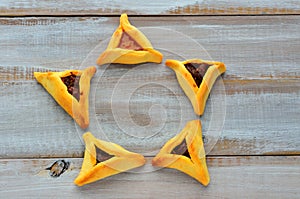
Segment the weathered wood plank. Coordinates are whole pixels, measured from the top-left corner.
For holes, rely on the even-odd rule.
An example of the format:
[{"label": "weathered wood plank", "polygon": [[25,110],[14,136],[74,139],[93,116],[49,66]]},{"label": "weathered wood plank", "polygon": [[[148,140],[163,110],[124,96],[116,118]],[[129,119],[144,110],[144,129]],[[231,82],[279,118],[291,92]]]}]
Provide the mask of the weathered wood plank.
[{"label": "weathered wood plank", "polygon": [[174,15],[178,14],[183,15],[218,15],[255,14],[300,14],[300,5],[298,1],[294,0],[279,0],[275,1],[271,0],[252,0],[251,2],[244,0],[241,1],[237,0],[230,1],[229,3],[221,0],[195,1],[196,0],[182,1],[175,1],[167,0],[162,2],[160,1],[150,1],[146,2],[141,0],[132,2],[128,0],[106,1],[86,0],[66,1],[62,2],[58,1],[48,1],[44,0],[40,1],[32,0],[24,0],[20,1],[6,0],[5,2],[1,2],[0,7],[0,15],[5,16],[43,15],[118,15],[124,12],[137,15],[158,15],[162,14],[166,15]]},{"label": "weathered wood plank", "polygon": [[[228,75],[234,75],[238,78],[245,79],[277,78],[300,77],[299,67],[300,59],[298,55],[300,51],[300,16],[276,16],[260,17],[256,16],[244,17],[231,16],[231,17],[151,17],[130,17],[131,22],[138,27],[147,27],[142,29],[156,47],[162,46],[164,50],[171,51],[185,58],[199,57],[204,58],[211,57],[215,60],[223,61],[228,67]],[[109,38],[118,25],[118,17],[98,17],[94,18],[0,18],[0,66],[17,66],[55,68],[63,68],[78,67],[92,49],[101,42]],[[183,34],[181,39],[170,37],[170,34],[180,34],[175,31],[179,31]],[[194,50],[198,44],[202,46],[202,51]],[[195,40],[194,43],[184,36],[188,36]],[[170,31],[162,30],[162,28],[168,28],[174,31]],[[104,50],[106,44],[102,44]]]},{"label": "weathered wood plank", "polygon": [[2,160],[0,160],[0,195],[9,198],[27,198],[44,197],[91,198],[95,197],[108,198],[200,198],[237,198],[263,198],[267,197],[278,198],[298,198],[300,193],[299,187],[300,171],[300,156],[282,157],[263,156],[261,157],[220,157],[208,158],[207,162],[211,177],[211,182],[208,187],[204,187],[192,178],[178,171],[169,169],[162,169],[152,172],[128,173],[122,173],[82,187],[77,187],[72,182],[78,174],[81,165],[81,159],[70,159],[72,168],[57,178],[50,177],[44,169],[53,163],[55,159]]},{"label": "weathered wood plank", "polygon": [[[217,17],[194,17],[176,18],[144,17],[132,18],[132,23],[139,27],[147,25],[149,29],[144,29],[155,47],[160,47],[169,58],[175,53],[187,58],[196,57],[199,53],[194,43],[170,37],[171,31],[159,35],[157,29],[151,31],[151,27],[172,28],[192,37],[203,46],[214,59],[225,62],[228,68],[225,77],[226,97],[226,117],[224,129],[215,148],[210,154],[215,155],[288,154],[299,154],[299,91],[299,55],[299,16],[285,17],[227,17],[222,21]],[[82,157],[83,147],[80,137],[83,131],[77,129],[73,121],[33,79],[32,72],[37,70],[78,68],[80,64],[87,55],[97,44],[110,36],[118,24],[118,17],[104,18],[12,18],[0,19],[0,54],[0,80],[1,84],[0,125],[2,135],[0,155],[7,158],[16,157]],[[95,127],[99,121],[109,137],[118,143],[147,154],[153,154],[167,139],[180,130],[178,122],[181,115],[178,111],[178,103],[174,96],[185,98],[177,83],[173,72],[161,64],[149,66],[158,68],[146,76],[148,87],[132,92],[131,88],[140,84],[130,84],[132,76],[123,76],[136,67],[115,66],[106,71],[106,84],[98,81],[101,74],[98,72],[92,83],[93,93],[91,100],[91,115],[95,117],[90,126]],[[129,84],[123,92],[132,94],[131,112],[130,119],[143,129],[153,121],[166,121],[167,126],[158,125],[151,129],[158,130],[163,127],[172,134],[157,135],[156,140],[135,138],[146,134],[138,134],[130,120],[121,121],[131,133],[124,136],[117,125],[109,102],[116,84],[120,77]],[[114,101],[122,110],[127,110],[128,101],[121,98]],[[204,129],[208,129],[211,119],[207,112],[202,118]],[[179,108],[191,111],[190,104],[185,101]],[[190,112],[184,112],[188,119],[196,117]],[[161,107],[167,114],[156,115]],[[224,109],[216,111],[218,116],[223,116]],[[154,103],[163,105],[154,107],[153,112],[149,111]],[[210,101],[207,108],[211,113],[213,107]],[[152,148],[142,151],[142,149],[149,146],[149,140]],[[219,126],[224,120],[214,120]],[[164,86],[150,85],[159,82]],[[97,129],[91,129],[95,133],[99,133]],[[105,49],[106,45],[99,47]],[[168,87],[175,89],[170,91]]]},{"label": "weathered wood plank", "polygon": [[[129,149],[149,155],[153,155],[168,139],[178,133],[189,120],[196,119],[189,102],[177,82],[174,73],[165,66],[151,65],[143,65],[143,69],[137,67],[111,66],[102,75],[100,67],[91,84],[90,107],[90,114],[91,122],[89,130],[93,132],[97,137],[118,143]],[[300,102],[300,79],[277,79],[247,80],[234,79],[234,77],[224,76],[225,92],[219,81],[210,97],[205,114],[201,118],[204,134],[206,138],[206,149],[210,150],[215,141],[219,141],[209,155],[250,155],[273,154],[300,154],[299,124]],[[78,128],[70,117],[57,105],[49,94],[32,78],[32,74],[28,74],[18,68],[13,75],[17,80],[13,82],[13,78],[8,81],[1,81],[0,100],[0,130],[2,137],[0,141],[0,157],[12,158],[21,157],[82,157],[83,147],[81,136],[85,131]],[[2,76],[11,73],[2,69]],[[136,69],[137,75],[130,75]],[[214,134],[218,137],[210,137]]]}]

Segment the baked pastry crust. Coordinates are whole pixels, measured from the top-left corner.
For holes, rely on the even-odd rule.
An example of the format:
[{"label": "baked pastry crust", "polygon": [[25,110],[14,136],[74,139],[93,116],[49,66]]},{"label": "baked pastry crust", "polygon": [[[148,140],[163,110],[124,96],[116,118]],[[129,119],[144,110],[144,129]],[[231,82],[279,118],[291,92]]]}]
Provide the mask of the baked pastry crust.
[{"label": "baked pastry crust", "polygon": [[[142,155],[135,153],[129,151],[118,145],[114,143],[104,141],[96,138],[89,132],[88,132],[83,135],[83,138],[86,146],[85,151],[84,158],[81,170],[74,182],[76,185],[81,186],[108,177],[134,168],[139,167],[145,164],[145,159]],[[98,162],[96,158],[97,156],[96,147],[100,149],[111,156],[111,157],[104,161]]]},{"label": "baked pastry crust", "polygon": [[[128,20],[127,14],[122,14],[120,18],[120,24],[116,31],[113,34],[106,50],[98,57],[97,62],[98,65],[101,65],[109,63],[132,64],[137,64],[147,62],[161,63],[163,56],[159,51],[154,50],[150,42],[143,33],[136,28],[137,27],[132,26]],[[123,45],[122,41],[129,42],[125,45]]]},{"label": "baked pastry crust", "polygon": [[[197,115],[202,115],[205,109],[207,99],[212,88],[216,80],[220,75],[226,71],[226,66],[221,62],[201,60],[202,59],[192,59],[181,62],[176,60],[166,60],[166,65],[175,71],[178,81],[181,87],[190,100],[192,104],[194,111]],[[205,74],[201,83],[199,87],[197,85],[192,75],[185,66],[185,64],[194,64],[192,63],[199,64],[205,64],[210,65]]]},{"label": "baked pastry crust", "polygon": [[[167,141],[165,145],[161,148],[160,152],[153,158],[152,163],[153,166],[171,168],[176,169],[185,173],[192,177],[201,183],[206,186],[210,183],[210,178],[206,163],[205,151],[202,139],[201,122],[198,120],[194,120],[187,123],[185,127],[179,134]],[[182,155],[178,154],[174,154],[174,149],[185,141],[186,143],[186,148],[188,151],[189,157]]]},{"label": "baked pastry crust", "polygon": [[[89,67],[82,71],[80,70],[68,70],[61,72],[34,72],[34,76],[38,82],[42,85],[55,100],[78,124],[83,129],[87,128],[89,124],[89,99],[90,85],[90,81],[96,71],[96,67]],[[79,84],[80,92],[80,98],[78,102],[73,95],[68,92],[67,87],[64,83],[61,78],[69,76],[71,75],[80,76]]]}]

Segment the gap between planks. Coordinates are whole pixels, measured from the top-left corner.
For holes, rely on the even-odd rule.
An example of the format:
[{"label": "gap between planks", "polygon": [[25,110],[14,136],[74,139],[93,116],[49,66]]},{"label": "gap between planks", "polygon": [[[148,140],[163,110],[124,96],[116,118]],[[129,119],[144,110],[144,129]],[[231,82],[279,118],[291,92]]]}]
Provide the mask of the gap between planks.
[{"label": "gap between planks", "polygon": [[[150,28],[154,27],[163,29],[167,28],[171,30],[178,31],[186,36],[190,37],[203,47],[210,56],[215,60],[224,62],[228,66],[226,75],[234,75],[238,78],[261,78],[265,77],[270,78],[284,78],[299,77],[299,58],[296,53],[299,52],[300,33],[296,30],[299,26],[299,16],[291,16],[281,17],[278,16],[274,17],[225,17],[221,21],[219,17],[193,17],[181,18],[173,17],[165,18],[161,17],[153,19],[146,17],[134,17],[129,20],[137,27],[141,27]],[[93,48],[105,39],[109,38],[119,23],[117,18],[5,18],[0,18],[0,55],[1,53],[0,62],[3,67],[8,66],[39,66],[47,68],[60,68],[79,66]],[[146,35],[151,36],[150,39],[154,47],[161,46],[187,58],[199,56],[203,59],[207,54],[200,52],[187,48],[191,41],[186,42],[170,38],[168,34],[162,32],[158,35],[150,30]],[[178,49],[177,46],[182,46],[184,49]]]},{"label": "gap between planks", "polygon": [[131,171],[112,176],[87,185],[83,187],[77,187],[73,182],[78,174],[81,167],[82,159],[69,159],[71,162],[71,168],[57,178],[51,178],[45,168],[49,167],[57,159],[40,159],[22,160],[0,159],[0,195],[12,198],[21,197],[63,197],[82,198],[82,197],[124,198],[199,198],[199,194],[203,198],[265,198],[266,196],[274,198],[298,198],[300,193],[299,186],[299,182],[300,172],[299,168],[300,156],[289,157],[275,156],[263,156],[257,157],[249,156],[247,157],[227,157],[207,158],[207,163],[211,178],[211,181],[208,187],[204,187],[200,183],[188,176],[174,169],[159,169],[154,172],[144,172],[140,170]]},{"label": "gap between planks", "polygon": [[300,12],[299,4],[291,0],[287,1],[280,0],[276,1],[264,0],[252,0],[251,2],[245,1],[233,0],[229,3],[221,0],[191,1],[175,1],[168,0],[161,2],[152,1],[150,2],[140,1],[134,2],[126,0],[119,0],[111,2],[102,2],[100,3],[94,0],[90,0],[84,1],[80,0],[76,1],[64,1],[63,4],[59,1],[55,2],[51,2],[43,0],[37,2],[32,0],[25,0],[21,2],[17,2],[12,0],[8,0],[0,5],[0,15],[13,16],[40,15],[86,15],[117,15],[127,11],[128,14],[139,15],[208,15],[228,15],[259,14],[263,15],[274,14],[299,14]]},{"label": "gap between planks", "polygon": [[[201,14],[187,15],[182,14],[170,15],[163,14],[157,15],[142,15],[130,14],[130,17],[134,17],[153,18],[162,18],[160,17],[169,18],[174,18],[178,17],[179,18],[184,17],[188,18],[189,17],[199,17],[197,18],[206,17],[214,17],[218,18],[229,17],[248,17],[246,16],[252,17],[250,16],[257,17],[262,17],[288,16],[300,16],[300,13],[281,13],[277,14],[221,14],[223,15],[213,14],[205,15]],[[35,15],[33,14],[30,14],[26,15],[0,15],[0,19],[3,18],[3,19],[8,18],[25,18],[23,19],[30,18],[45,18],[43,17],[50,18],[80,18],[84,17],[91,18],[103,17],[114,18],[119,18],[120,14],[111,15],[101,14],[65,14],[43,15],[39,14]]]}]

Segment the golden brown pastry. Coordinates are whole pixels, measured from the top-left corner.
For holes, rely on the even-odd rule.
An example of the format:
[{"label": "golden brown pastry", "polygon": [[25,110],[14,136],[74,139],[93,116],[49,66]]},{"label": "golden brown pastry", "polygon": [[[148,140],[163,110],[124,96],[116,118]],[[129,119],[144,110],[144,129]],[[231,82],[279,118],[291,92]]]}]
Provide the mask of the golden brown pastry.
[{"label": "golden brown pastry", "polygon": [[147,62],[161,63],[163,56],[159,51],[154,50],[150,42],[143,33],[129,23],[128,18],[126,14],[122,14],[120,18],[120,24],[116,31],[113,34],[106,50],[98,57],[97,62],[98,65],[101,65],[109,63],[132,64],[137,64]]},{"label": "golden brown pastry", "polygon": [[194,120],[187,123],[185,127],[179,134],[167,141],[158,154],[153,158],[152,163],[153,166],[171,168],[176,169],[185,173],[192,177],[201,183],[205,186],[209,185],[210,179],[208,169],[207,169],[205,152],[203,143],[202,138],[201,124],[199,120]]},{"label": "golden brown pastry", "polygon": [[46,73],[38,72],[34,72],[34,76],[36,79],[48,92],[65,111],[77,122],[80,127],[84,129],[88,127],[89,123],[89,99],[90,85],[90,81],[96,71],[96,67],[89,67],[82,71],[80,70],[69,70],[61,72],[44,72]]},{"label": "golden brown pastry", "polygon": [[173,69],[175,72],[179,83],[181,87],[190,100],[194,108],[194,112],[198,115],[202,115],[205,109],[207,99],[217,77],[226,71],[225,65],[221,62],[211,61],[207,61],[199,59],[192,59],[181,62],[176,60],[166,60],[166,65]]},{"label": "golden brown pastry", "polygon": [[74,182],[76,185],[80,186],[111,176],[134,168],[139,167],[145,164],[145,160],[143,156],[139,154],[131,152],[118,145],[114,143],[104,141],[96,138],[89,132],[88,132],[83,135],[83,137],[86,147],[84,157],[81,170]]}]

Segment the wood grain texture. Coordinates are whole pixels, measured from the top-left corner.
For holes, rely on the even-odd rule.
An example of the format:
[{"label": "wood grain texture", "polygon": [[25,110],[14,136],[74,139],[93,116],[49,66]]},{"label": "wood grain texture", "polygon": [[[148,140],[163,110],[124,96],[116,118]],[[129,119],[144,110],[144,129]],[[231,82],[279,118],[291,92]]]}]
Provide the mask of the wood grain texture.
[{"label": "wood grain texture", "polygon": [[[129,149],[152,155],[170,138],[181,130],[186,121],[196,118],[188,101],[178,85],[174,73],[164,66],[146,76],[140,70],[140,77],[150,80],[142,87],[136,88],[142,81],[137,82],[130,76],[122,76],[131,69],[116,66],[111,68],[102,76],[96,75],[91,84],[92,92],[90,99],[90,114],[91,122],[89,130],[98,136],[120,144]],[[210,155],[249,155],[272,154],[300,154],[299,125],[299,114],[300,80],[250,80],[228,79],[224,76],[224,82],[226,93],[226,99],[225,106],[218,106],[215,101],[209,100],[205,114],[201,119],[204,133],[211,134],[213,129],[210,125],[216,125],[215,129],[223,133],[216,139],[220,139]],[[2,81],[0,95],[1,102],[0,111],[1,124],[0,131],[2,136],[0,148],[1,158],[22,157],[82,157],[83,147],[81,136],[84,131],[79,129],[74,122],[59,106],[45,90],[34,79],[19,81],[18,80]],[[127,82],[126,87],[121,87],[117,84],[121,80]],[[213,95],[215,99],[222,99],[220,92]],[[130,99],[119,97],[126,94],[130,95]],[[212,112],[216,114],[216,119],[212,121]],[[18,71],[15,76],[21,76],[22,71]],[[226,120],[222,115],[226,111]],[[6,75],[9,71],[0,73]],[[149,71],[153,67],[148,67]]]},{"label": "wood grain texture", "polygon": [[244,0],[235,0],[228,2],[220,0],[209,0],[205,1],[203,0],[197,1],[193,0],[185,1],[173,1],[167,0],[162,2],[160,1],[147,1],[147,2],[139,0],[134,2],[126,0],[127,1],[118,0],[114,1],[78,0],[72,1],[68,0],[63,2],[59,1],[50,1],[44,0],[40,1],[32,0],[25,0],[19,1],[7,0],[0,3],[0,15],[4,16],[45,15],[119,15],[124,12],[137,15],[191,15],[237,15],[244,14],[248,15],[287,14],[300,14],[300,3],[296,0],[279,0],[275,1],[271,0],[252,0],[251,2]]},{"label": "wood grain texture", "polygon": [[81,166],[81,159],[69,159],[72,168],[57,178],[52,178],[44,169],[51,165],[57,159],[39,159],[15,160],[4,159],[0,160],[0,194],[8,198],[24,197],[33,198],[39,197],[95,198],[186,198],[262,198],[266,196],[274,198],[298,198],[300,192],[299,188],[300,170],[300,156],[285,157],[279,156],[247,157],[224,157],[208,158],[207,162],[211,178],[211,182],[208,187],[204,187],[199,183],[190,177],[178,171],[169,169],[161,169],[155,172],[141,173],[122,173],[82,187],[77,187],[72,182],[78,174]]},{"label": "wood grain texture", "polygon": [[[0,196],[7,198],[101,198],[299,198],[300,160],[300,69],[300,3],[296,0],[263,0],[241,1],[235,0],[228,2],[221,0],[191,1],[113,1],[77,0],[67,1],[7,0],[0,3]],[[152,168],[151,159],[165,142],[179,132],[188,120],[200,119],[194,114],[190,103],[177,83],[174,72],[163,64],[143,64],[135,66],[113,65],[99,68],[91,83],[90,108],[90,128],[82,131],[32,76],[34,71],[59,71],[67,69],[82,69],[95,63],[96,58],[106,47],[109,39],[119,23],[119,14],[127,12],[131,23],[144,32],[155,48],[164,53],[164,61],[168,58],[183,60],[193,58],[211,59],[224,62],[227,67],[226,73],[217,81],[208,100],[205,114],[201,118],[203,135],[211,181],[209,187],[204,187],[189,176],[175,170]],[[85,131],[91,131],[96,137],[117,143],[128,149],[146,156],[146,165],[130,172],[114,176],[80,188],[72,184],[81,167],[84,145],[81,136]],[[51,178],[47,169],[57,159],[66,159],[72,163],[70,169],[58,178]]]},{"label": "wood grain texture", "polygon": [[[300,44],[298,16],[280,17],[228,17],[221,21],[216,17],[194,17],[178,18],[144,17],[132,18],[132,23],[138,27],[147,25],[149,29],[144,29],[155,47],[161,45],[167,58],[172,57],[174,53],[190,58],[202,53],[194,48],[199,42],[207,53],[202,55],[224,62],[227,66],[224,82],[226,93],[226,120],[217,145],[209,155],[250,155],[273,154],[299,154],[300,148],[299,131],[299,109],[300,59],[298,55]],[[0,61],[1,102],[0,107],[0,130],[3,137],[0,142],[0,158],[31,157],[82,157],[83,145],[81,138],[82,131],[75,125],[73,121],[35,81],[32,75],[34,71],[60,70],[80,67],[80,65],[94,47],[111,36],[118,23],[118,17],[92,18],[12,18],[0,19],[0,51],[2,55]],[[189,111],[191,107],[178,85],[173,72],[162,64],[160,65],[143,65],[147,72],[137,70],[136,80],[132,81],[133,76],[128,75],[138,67],[113,66],[101,73],[102,68],[98,68],[98,72],[92,82],[93,93],[91,97],[91,130],[101,136],[100,129],[106,134],[106,138],[130,148],[152,156],[168,138],[180,131],[183,124],[178,124],[184,112],[186,120],[196,117]],[[130,102],[120,96],[112,101],[117,105],[114,110],[130,110],[125,120],[116,120],[116,116],[112,109],[111,99],[120,79],[127,85],[123,91],[131,95]],[[160,34],[152,34],[150,27],[169,28],[183,32],[182,40],[170,37],[171,31]],[[205,116],[201,118],[204,131],[209,130],[213,105],[210,100]],[[153,137],[152,146],[143,152],[144,147],[149,147],[149,139],[139,139],[144,136],[148,137],[154,134],[156,130],[163,133]],[[130,90],[146,81],[147,85],[136,90]],[[104,42],[96,53],[100,53],[107,47]],[[198,42],[187,42],[186,34]],[[222,118],[223,109],[213,111]],[[222,125],[223,120],[213,120],[214,124]],[[147,127],[152,121],[154,126],[147,132]],[[183,103],[179,105],[177,96]],[[158,82],[162,85],[152,85]],[[177,110],[186,110],[181,113]],[[169,125],[162,126],[164,122]],[[126,129],[125,133],[120,130]]]},{"label": "wood grain texture", "polygon": [[[243,79],[279,78],[283,79],[291,77],[296,78],[300,77],[299,65],[300,61],[299,53],[300,49],[300,30],[299,16],[276,16],[260,17],[254,16],[248,17],[233,16],[225,18],[213,17],[129,17],[132,24],[140,28],[145,26],[144,31],[151,28],[161,29],[166,28],[170,30],[158,35],[149,32],[153,35],[150,39],[154,47],[159,45],[165,46],[165,50],[172,50],[185,59],[197,57],[214,59],[226,63],[228,69],[227,74]],[[0,60],[1,66],[38,67],[65,69],[72,67],[78,67],[90,52],[100,43],[110,38],[119,23],[119,17],[63,18],[0,18]],[[175,34],[177,30],[183,34],[181,40],[172,38],[168,34]],[[198,44],[202,46],[203,52],[196,51],[188,45],[198,46]],[[196,41],[187,43],[191,38]]]}]

